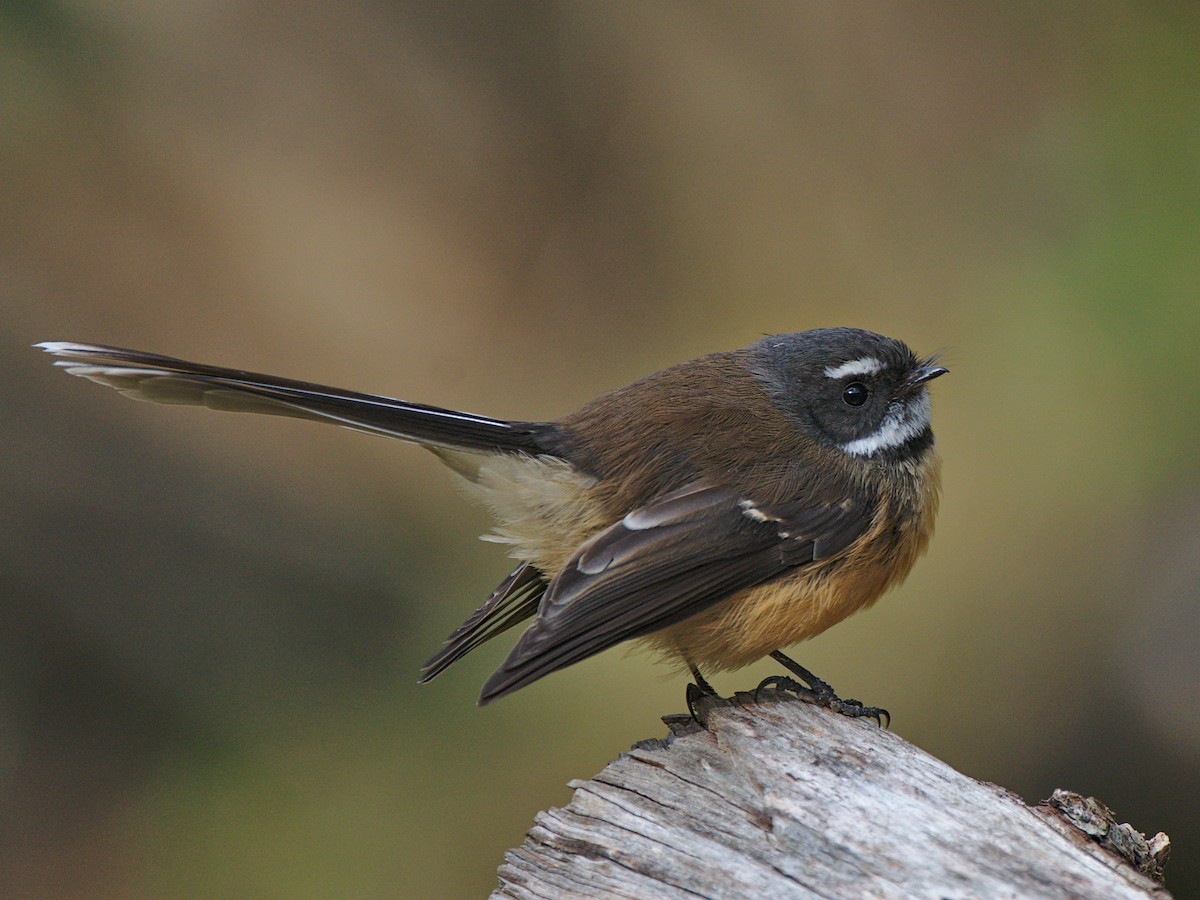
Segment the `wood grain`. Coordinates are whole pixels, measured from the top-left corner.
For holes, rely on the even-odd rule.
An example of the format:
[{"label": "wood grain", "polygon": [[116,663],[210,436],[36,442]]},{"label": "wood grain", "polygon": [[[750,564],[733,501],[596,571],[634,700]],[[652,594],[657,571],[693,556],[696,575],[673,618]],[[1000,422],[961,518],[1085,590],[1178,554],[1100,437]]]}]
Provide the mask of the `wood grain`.
[{"label": "wood grain", "polygon": [[[707,730],[683,717],[667,717],[671,736],[638,744],[590,780],[573,782],[574,796],[565,808],[541,812],[523,844],[508,853],[499,873],[498,898],[621,897],[638,898],[1123,898],[1168,897],[1167,891],[1045,807],[1031,808],[1011,792],[966,776],[871,721],[849,719],[779,693],[764,691],[756,705],[748,695],[702,703]],[[1155,838],[1160,863],[1170,842],[1161,834]]]}]

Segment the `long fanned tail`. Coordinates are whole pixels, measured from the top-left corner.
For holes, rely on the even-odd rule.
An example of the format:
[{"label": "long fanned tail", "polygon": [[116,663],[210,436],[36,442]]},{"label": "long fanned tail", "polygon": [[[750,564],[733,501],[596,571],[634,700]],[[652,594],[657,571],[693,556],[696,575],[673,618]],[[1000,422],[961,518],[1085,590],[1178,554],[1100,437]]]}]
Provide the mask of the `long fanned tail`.
[{"label": "long fanned tail", "polygon": [[203,406],[213,409],[279,415],[333,423],[369,433],[385,435],[429,446],[479,452],[504,452],[545,453],[536,440],[541,429],[536,423],[517,423],[262,374],[195,363],[156,354],[108,346],[66,342],[43,342],[35,346],[59,358],[55,364],[69,373],[113,388],[128,396],[152,402]]}]

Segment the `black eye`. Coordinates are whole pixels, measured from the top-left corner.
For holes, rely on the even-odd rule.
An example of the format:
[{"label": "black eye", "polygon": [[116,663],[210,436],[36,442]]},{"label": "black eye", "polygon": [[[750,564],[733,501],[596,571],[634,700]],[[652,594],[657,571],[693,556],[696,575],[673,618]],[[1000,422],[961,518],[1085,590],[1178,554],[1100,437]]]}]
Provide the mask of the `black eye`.
[{"label": "black eye", "polygon": [[869,397],[870,392],[866,385],[860,382],[852,382],[844,388],[843,399],[846,404],[853,407],[859,407],[866,403]]}]

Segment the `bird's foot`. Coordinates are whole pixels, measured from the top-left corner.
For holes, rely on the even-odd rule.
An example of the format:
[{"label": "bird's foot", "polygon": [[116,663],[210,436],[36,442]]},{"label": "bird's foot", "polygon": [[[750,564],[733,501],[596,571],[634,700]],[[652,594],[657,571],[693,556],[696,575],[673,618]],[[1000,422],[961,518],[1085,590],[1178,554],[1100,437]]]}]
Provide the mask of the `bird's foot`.
[{"label": "bird's foot", "polygon": [[693,721],[707,729],[707,725],[703,710],[698,713],[698,707],[703,699],[721,699],[719,694],[706,680],[695,666],[691,664],[690,669],[695,681],[687,684],[685,695],[688,711]]},{"label": "bird's foot", "polygon": [[798,677],[800,681],[786,675],[772,676],[765,679],[755,688],[754,695],[757,702],[759,692],[766,688],[787,692],[837,713],[854,718],[873,718],[882,727],[890,727],[890,713],[884,708],[863,705],[860,700],[840,698],[830,685],[780,652],[776,651],[770,655]]}]

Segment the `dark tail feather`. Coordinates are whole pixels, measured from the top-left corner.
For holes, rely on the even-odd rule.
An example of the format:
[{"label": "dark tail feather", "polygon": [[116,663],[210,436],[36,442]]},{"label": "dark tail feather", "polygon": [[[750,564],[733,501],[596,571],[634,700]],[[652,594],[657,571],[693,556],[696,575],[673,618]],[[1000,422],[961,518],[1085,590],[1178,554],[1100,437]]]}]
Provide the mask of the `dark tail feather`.
[{"label": "dark tail feather", "polygon": [[159,355],[107,346],[61,342],[46,342],[34,345],[60,358],[56,364],[71,374],[111,387],[133,398],[162,403],[205,406],[213,409],[281,415],[334,423],[366,432],[391,436],[431,446],[473,451],[545,452],[535,440],[541,429],[536,424],[509,422],[435,407],[261,374],[194,363]]},{"label": "dark tail feather", "polygon": [[529,563],[523,563],[508,576],[473,614],[447,638],[445,646],[424,665],[419,682],[425,684],[476,647],[534,614],[548,584],[541,572]]}]

